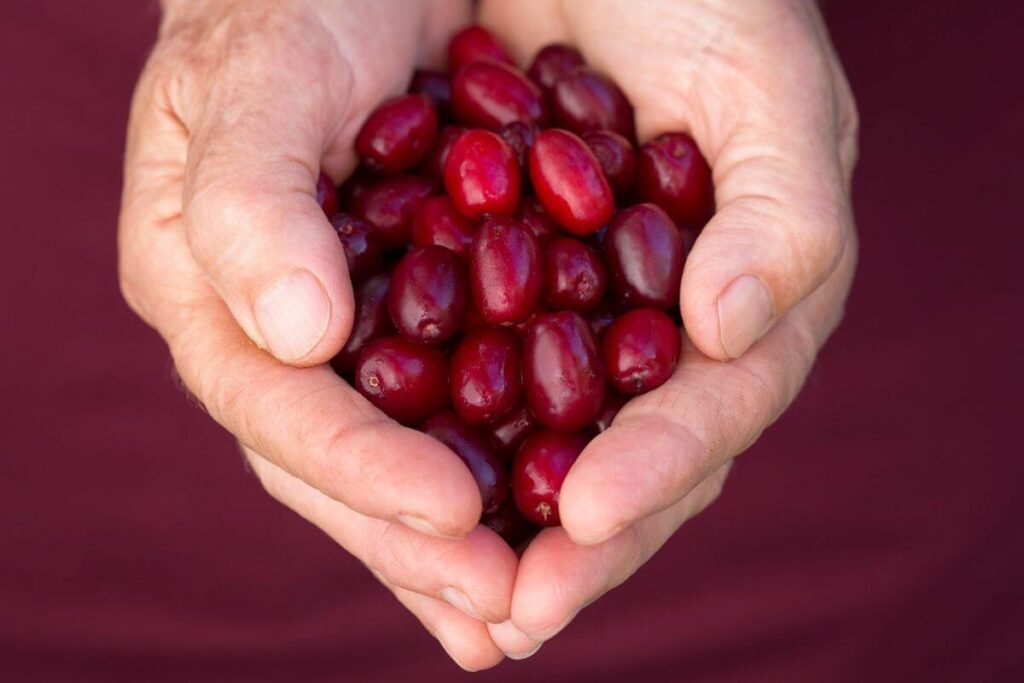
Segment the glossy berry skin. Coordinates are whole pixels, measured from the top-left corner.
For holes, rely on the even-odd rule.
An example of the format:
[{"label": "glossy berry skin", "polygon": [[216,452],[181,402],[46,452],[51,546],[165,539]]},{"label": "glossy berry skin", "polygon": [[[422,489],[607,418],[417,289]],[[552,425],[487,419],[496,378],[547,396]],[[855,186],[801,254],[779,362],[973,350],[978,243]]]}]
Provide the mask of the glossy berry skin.
[{"label": "glossy berry skin", "polygon": [[578,134],[599,130],[611,130],[631,140],[635,140],[634,116],[632,106],[618,86],[604,75],[583,66],[558,79],[550,90],[550,98],[555,124]]},{"label": "glossy berry skin", "polygon": [[317,202],[326,215],[330,216],[338,212],[339,208],[339,204],[337,190],[332,180],[325,173],[320,172],[316,186],[316,196]]},{"label": "glossy berry skin", "polygon": [[490,325],[513,325],[528,319],[539,301],[542,283],[542,257],[538,243],[527,227],[514,219],[496,218],[486,222],[479,228],[471,251],[470,268],[470,282],[473,304]]},{"label": "glossy berry skin", "polygon": [[527,72],[529,78],[546,92],[553,86],[558,79],[585,65],[585,61],[579,51],[574,47],[563,44],[550,44],[538,51],[533,60]]},{"label": "glossy berry skin", "polygon": [[627,400],[626,396],[614,390],[608,390],[604,404],[598,416],[594,422],[594,427],[598,433],[605,431],[610,427],[614,419]]},{"label": "glossy berry skin", "polygon": [[523,353],[523,386],[528,406],[540,423],[549,429],[565,432],[577,431],[591,424],[600,412],[606,392],[605,373],[597,343],[590,327],[579,314],[572,312],[558,312],[539,315],[527,332]]},{"label": "glossy berry skin", "polygon": [[427,98],[437,110],[439,116],[446,115],[449,108],[451,96],[451,86],[449,77],[443,72],[427,69],[415,70],[408,89],[408,93],[421,95]]},{"label": "glossy berry skin", "polygon": [[528,227],[542,245],[550,238],[556,236],[560,233],[559,226],[546,211],[538,199],[531,197],[523,201],[517,214],[516,218]]},{"label": "glossy berry skin", "polygon": [[438,120],[432,103],[423,95],[409,94],[389,100],[373,111],[363,124],[355,140],[355,149],[366,166],[381,174],[396,174],[412,168],[430,149],[438,130]]},{"label": "glossy berry skin", "polygon": [[505,500],[497,511],[483,516],[480,523],[497,533],[511,548],[516,548],[531,538],[538,530],[536,526],[527,520],[517,508],[511,496],[507,496]]},{"label": "glossy berry skin", "polygon": [[345,253],[349,276],[353,283],[357,283],[383,269],[383,252],[373,233],[374,229],[367,222],[345,213],[336,213],[329,219],[343,247]]},{"label": "glossy berry skin", "polygon": [[594,248],[576,239],[567,237],[554,237],[546,243],[544,251],[544,275],[543,302],[549,309],[584,311],[594,308],[600,301],[604,294],[606,286],[606,278],[605,269],[600,256]]},{"label": "glossy berry skin", "polygon": [[475,25],[471,25],[454,34],[449,43],[448,50],[448,66],[449,72],[454,73],[471,62],[483,59],[491,60],[508,64],[513,64],[512,60],[505,49],[491,33],[482,27]]},{"label": "glossy berry skin", "polygon": [[379,273],[356,287],[353,325],[349,337],[341,351],[330,363],[342,377],[351,378],[360,354],[369,343],[379,338],[391,335],[395,332],[387,307],[387,295],[391,276],[387,273]]},{"label": "glossy berry skin", "polygon": [[708,221],[714,210],[713,186],[710,168],[691,137],[683,133],[668,133],[660,136],[642,146],[638,153],[635,187],[637,195],[641,200],[657,204],[675,221],[684,226],[698,230]]},{"label": "glossy berry skin", "polygon": [[524,403],[493,420],[489,426],[489,433],[492,444],[500,455],[508,461],[513,458],[521,445],[530,435],[540,429],[540,425]]},{"label": "glossy berry skin", "polygon": [[420,246],[435,245],[443,247],[468,260],[476,229],[476,225],[457,211],[447,196],[430,197],[419,204],[413,216],[411,240],[413,245]]},{"label": "glossy berry skin", "polygon": [[528,520],[536,524],[547,527],[560,525],[559,504],[561,487],[567,474],[588,441],[582,434],[570,434],[542,431],[531,436],[521,447],[513,463],[511,476],[513,497],[517,507]]},{"label": "glossy berry skin", "polygon": [[418,424],[431,415],[447,407],[449,399],[448,383],[448,363],[444,354],[435,347],[416,344],[400,336],[389,336],[372,341],[360,354],[355,369],[355,388],[378,408],[393,419],[407,425]]},{"label": "glossy berry skin", "polygon": [[616,300],[629,307],[647,306],[666,309],[678,302],[684,256],[682,241],[679,231],[666,213],[653,204],[638,204],[619,213],[612,223],[605,238],[604,249],[610,289]]},{"label": "glossy berry skin", "polygon": [[567,231],[578,236],[591,235],[611,219],[614,208],[614,195],[596,157],[579,137],[565,130],[549,129],[539,133],[529,153],[529,166],[530,178],[537,196],[550,216]]},{"label": "glossy berry skin", "polygon": [[542,91],[519,71],[508,64],[491,61],[478,61],[469,64],[455,73],[452,83],[452,110],[457,121],[463,125],[497,130],[502,126],[514,121],[520,121],[541,126],[547,125],[549,118]]},{"label": "glossy berry skin", "polygon": [[528,152],[534,141],[536,134],[536,130],[532,125],[519,121],[514,121],[504,125],[499,129],[498,133],[514,152],[522,173],[527,173],[527,158]]},{"label": "glossy berry skin", "polygon": [[603,130],[584,133],[582,138],[598,160],[606,178],[616,194],[621,197],[627,197],[633,188],[635,174],[636,162],[634,149],[629,141],[621,135],[612,131]]},{"label": "glossy berry skin", "polygon": [[470,424],[482,424],[511,410],[520,400],[522,389],[519,339],[511,331],[492,329],[483,329],[462,339],[451,358],[450,371],[450,384],[452,404],[460,418]]},{"label": "glossy berry skin", "polygon": [[495,513],[507,497],[509,490],[509,481],[505,466],[494,452],[484,435],[475,429],[465,424],[451,411],[442,411],[428,418],[420,427],[421,431],[436,439],[453,451],[466,465],[476,481],[481,493],[483,514]]},{"label": "glossy berry skin", "polygon": [[638,395],[653,390],[668,380],[674,370],[679,357],[681,344],[680,333],[672,319],[662,311],[650,308],[642,308],[627,312],[613,323],[603,338],[603,355],[610,383],[621,392],[631,395]]},{"label": "glossy berry skin", "polygon": [[453,144],[467,129],[453,125],[443,127],[438,134],[433,145],[421,162],[418,168],[422,174],[439,185],[444,185],[444,167]]},{"label": "glossy berry skin", "polygon": [[411,220],[417,204],[432,194],[434,187],[430,180],[410,175],[400,175],[381,180],[362,191],[353,202],[352,214],[370,223],[375,228],[374,235],[385,250],[404,248],[409,242],[411,235]]},{"label": "glossy berry skin", "polygon": [[437,344],[451,337],[459,330],[468,300],[468,290],[464,261],[453,252],[440,246],[417,246],[405,254],[393,271],[388,300],[388,308],[396,329],[409,340],[422,344]]},{"label": "glossy berry skin", "polygon": [[521,175],[514,151],[495,133],[475,128],[461,135],[453,144],[446,160],[444,171],[445,188],[458,211],[470,219],[477,219],[485,215],[500,216],[511,216],[518,206],[521,187]]}]

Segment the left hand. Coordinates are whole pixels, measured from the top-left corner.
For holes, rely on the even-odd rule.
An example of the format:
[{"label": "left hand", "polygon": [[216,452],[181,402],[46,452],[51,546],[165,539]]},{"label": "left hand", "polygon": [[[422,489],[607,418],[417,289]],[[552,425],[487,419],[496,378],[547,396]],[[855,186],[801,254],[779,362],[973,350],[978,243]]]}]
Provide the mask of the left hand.
[{"label": "left hand", "polygon": [[739,3],[711,0],[674,3],[572,0],[532,0],[516,3],[484,0],[479,21],[503,39],[523,64],[545,43],[562,42],[578,46],[589,63],[618,82],[634,105],[641,141],[668,131],[689,131],[713,167],[718,212],[703,231],[687,261],[681,289],[681,305],[688,336],[679,367],[665,386],[627,403],[610,428],[587,446],[564,483],[560,504],[563,527],[544,530],[520,559],[509,621],[488,627],[496,644],[511,656],[526,656],[559,631],[583,608],[633,574],[683,522],[707,507],[720,493],[732,459],[751,445],[794,399],[823,345],[841,319],[856,264],[856,238],[849,191],[856,154],[857,116],[853,98],[815,4],[810,0]]}]

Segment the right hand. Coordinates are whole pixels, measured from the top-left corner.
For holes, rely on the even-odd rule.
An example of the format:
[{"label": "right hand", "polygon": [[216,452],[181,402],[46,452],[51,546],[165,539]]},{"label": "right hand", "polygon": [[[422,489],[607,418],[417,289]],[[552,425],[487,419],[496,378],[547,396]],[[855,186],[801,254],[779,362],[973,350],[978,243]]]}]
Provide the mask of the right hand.
[{"label": "right hand", "polygon": [[341,245],[315,200],[314,187],[321,167],[337,181],[354,169],[353,139],[364,118],[380,100],[401,92],[414,66],[440,54],[449,33],[469,20],[469,3],[392,0],[241,2],[210,0],[203,2],[167,1],[159,38],[135,91],[129,123],[119,235],[121,287],[128,304],[166,340],[183,381],[217,421],[238,437],[257,475],[270,493],[321,528],[364,563],[414,613],[460,665],[472,670],[492,666],[502,659],[484,624],[507,621],[518,560],[498,536],[477,524],[482,508],[478,489],[462,462],[436,440],[390,421],[324,364],[345,342],[353,317],[353,296]]}]

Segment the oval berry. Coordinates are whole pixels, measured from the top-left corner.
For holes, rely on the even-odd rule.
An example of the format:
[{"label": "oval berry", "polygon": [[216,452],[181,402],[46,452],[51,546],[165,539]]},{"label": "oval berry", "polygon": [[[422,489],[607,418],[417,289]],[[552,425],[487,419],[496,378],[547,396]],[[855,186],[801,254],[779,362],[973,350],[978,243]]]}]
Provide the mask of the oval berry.
[{"label": "oval berry", "polygon": [[409,94],[389,100],[373,111],[363,124],[355,140],[355,149],[366,165],[378,173],[395,174],[411,168],[423,157],[432,145],[438,129],[438,120],[431,102],[423,95]]},{"label": "oval berry", "polygon": [[619,213],[612,223],[605,238],[604,247],[605,259],[608,270],[610,290],[619,302],[630,307],[645,306],[667,309],[678,302],[684,255],[681,236],[675,225],[666,213],[653,204],[638,204]]},{"label": "oval berry", "polygon": [[513,325],[527,319],[533,311],[539,299],[542,285],[542,259],[539,245],[528,228],[514,219],[498,218],[487,221],[478,229],[471,252],[470,269],[470,281],[473,303],[487,322],[493,325]]},{"label": "oval berry", "polygon": [[436,109],[439,115],[447,113],[450,104],[451,94],[451,86],[449,77],[443,72],[427,69],[416,69],[414,73],[408,90],[409,94],[417,94],[426,97]]},{"label": "oval berry", "polygon": [[671,376],[679,357],[681,344],[680,333],[672,319],[662,311],[650,308],[642,308],[627,312],[611,325],[603,339],[603,355],[610,383],[621,392],[632,395],[645,393],[663,384]]},{"label": "oval berry", "polygon": [[468,300],[465,264],[454,252],[439,246],[429,245],[414,248],[405,255],[394,269],[388,299],[388,308],[395,327],[406,338],[421,344],[436,344],[448,339],[459,330]]},{"label": "oval berry", "polygon": [[537,52],[527,72],[528,77],[545,91],[549,90],[557,80],[585,64],[583,57],[577,49],[568,45],[555,43],[547,45]]},{"label": "oval berry", "polygon": [[416,344],[400,336],[389,336],[372,341],[360,354],[355,369],[355,388],[378,408],[393,419],[407,425],[417,424],[447,406],[449,401],[448,380],[448,364],[445,355],[435,347]]},{"label": "oval berry", "polygon": [[635,187],[637,195],[642,201],[653,202],[663,209],[671,218],[686,227],[699,229],[708,221],[714,210],[713,187],[710,168],[691,137],[682,133],[668,133],[660,136],[642,146],[638,154]]},{"label": "oval berry", "polygon": [[580,430],[592,423],[599,413],[605,397],[605,373],[596,341],[590,327],[579,314],[571,312],[541,314],[527,332],[523,353],[523,387],[529,408],[541,423],[550,429],[567,432]]},{"label": "oval berry", "polygon": [[529,436],[540,428],[540,424],[524,404],[500,416],[492,421],[489,426],[490,438],[498,453],[507,460],[511,460],[521,445]]},{"label": "oval berry", "polygon": [[528,173],[526,165],[528,152],[534,141],[536,132],[532,125],[519,121],[514,121],[502,126],[498,131],[503,140],[508,144],[515,154],[522,173]]},{"label": "oval berry", "polygon": [[475,61],[456,72],[452,82],[452,110],[457,121],[465,125],[495,130],[508,123],[518,121],[543,126],[548,123],[548,115],[542,92],[518,70],[506,64],[492,61]]},{"label": "oval berry", "polygon": [[339,201],[336,187],[331,179],[322,170],[319,174],[315,190],[317,202],[326,215],[330,216],[338,212],[339,208]]},{"label": "oval berry", "polygon": [[445,248],[468,260],[476,229],[476,225],[457,211],[448,196],[430,197],[420,203],[413,215],[411,240],[413,245],[419,246],[436,245]]},{"label": "oval berry", "polygon": [[544,283],[543,296],[545,305],[552,309],[586,311],[596,306],[604,295],[606,284],[605,268],[597,251],[579,240],[567,237],[555,237],[545,244],[544,267]]},{"label": "oval berry", "polygon": [[561,487],[567,474],[586,444],[586,438],[580,434],[565,434],[543,431],[531,436],[522,446],[513,463],[511,476],[513,497],[517,507],[528,520],[545,527],[560,525],[559,503]]},{"label": "oval berry", "polygon": [[448,65],[450,73],[454,73],[467,64],[482,59],[487,59],[510,64],[514,63],[505,49],[489,31],[477,25],[471,25],[457,32],[450,40],[448,48]]},{"label": "oval berry", "polygon": [[450,381],[452,404],[459,417],[470,424],[481,424],[501,415],[512,409],[519,401],[521,395],[520,344],[518,338],[511,332],[493,329],[484,329],[462,339],[451,358]]},{"label": "oval berry", "polygon": [[421,173],[439,185],[444,185],[444,168],[453,143],[468,129],[453,125],[442,128],[437,137],[433,146],[422,160],[418,168]]},{"label": "oval berry", "polygon": [[518,205],[521,185],[521,176],[515,153],[496,133],[477,129],[464,133],[453,144],[445,164],[444,177],[445,187],[457,209],[465,216],[474,219],[487,215],[510,216],[515,212]]},{"label": "oval berry", "polygon": [[455,414],[450,411],[443,411],[432,416],[420,426],[420,430],[439,441],[455,453],[467,466],[480,490],[484,514],[496,512],[507,497],[509,490],[509,481],[505,466],[493,451],[486,438],[478,431],[461,422]]},{"label": "oval berry", "polygon": [[484,515],[480,523],[489,528],[496,533],[512,548],[516,548],[531,538],[537,530],[536,526],[529,522],[518,509],[511,496],[507,496],[505,501],[496,512]]},{"label": "oval berry", "polygon": [[416,176],[401,175],[387,178],[368,187],[360,193],[353,203],[353,213],[358,217],[368,222],[375,228],[374,235],[385,250],[404,248],[410,241],[412,216],[418,203],[430,196],[434,188],[430,181]]},{"label": "oval berry", "polygon": [[354,371],[359,355],[369,343],[379,338],[393,334],[394,330],[387,307],[387,294],[390,282],[390,274],[381,273],[368,279],[356,288],[354,297],[355,301],[353,322],[350,334],[344,347],[332,361],[332,365],[338,373],[349,379]]},{"label": "oval berry", "polygon": [[614,208],[614,196],[596,157],[579,137],[563,130],[549,129],[538,134],[529,153],[530,179],[537,195],[546,210],[557,223],[573,234],[584,236],[594,233],[611,218]]},{"label": "oval berry", "polygon": [[560,231],[558,225],[544,209],[543,205],[534,196],[523,201],[516,218],[529,228],[533,235],[543,244],[549,238],[558,235]]},{"label": "oval berry", "polygon": [[630,140],[635,139],[634,115],[632,106],[619,87],[604,75],[585,67],[580,67],[558,79],[552,87],[550,93],[551,105],[556,125],[579,134],[605,129],[618,133]]},{"label": "oval berry", "polygon": [[632,189],[634,183],[636,162],[633,148],[629,141],[621,135],[612,131],[603,130],[587,132],[581,137],[597,158],[606,178],[618,196],[628,196]]},{"label": "oval berry", "polygon": [[625,403],[627,399],[625,395],[613,390],[607,392],[604,404],[598,416],[594,422],[594,427],[599,433],[608,429],[611,425],[614,419]]},{"label": "oval berry", "polygon": [[343,247],[345,253],[349,276],[353,283],[357,283],[383,269],[383,252],[380,245],[374,237],[373,232],[373,227],[366,222],[348,214],[342,213],[337,213],[329,219]]}]

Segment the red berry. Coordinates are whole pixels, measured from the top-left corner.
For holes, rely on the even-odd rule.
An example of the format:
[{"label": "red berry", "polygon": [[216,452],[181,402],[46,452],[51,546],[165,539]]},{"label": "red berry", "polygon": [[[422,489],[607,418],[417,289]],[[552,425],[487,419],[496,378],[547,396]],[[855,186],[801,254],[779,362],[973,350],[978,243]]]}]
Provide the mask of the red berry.
[{"label": "red berry", "polygon": [[485,29],[476,25],[471,25],[459,31],[451,38],[448,48],[448,67],[450,73],[455,73],[465,65],[480,59],[488,59],[509,64],[514,64],[506,51],[493,35]]},{"label": "red berry", "polygon": [[317,202],[326,215],[330,216],[338,212],[339,206],[337,190],[332,180],[326,174],[321,171],[318,177],[316,188],[316,194]]},{"label": "red berry", "polygon": [[374,340],[362,351],[356,365],[355,388],[378,408],[393,419],[407,425],[420,423],[430,415],[446,407],[449,401],[448,380],[448,364],[445,355],[435,347],[416,344],[400,336],[392,336]]},{"label": "red berry", "polygon": [[421,162],[419,168],[421,173],[435,182],[439,185],[444,185],[444,167],[452,146],[457,139],[468,129],[452,125],[441,129],[432,148],[428,152]]},{"label": "red berry", "polygon": [[514,500],[518,508],[527,519],[542,526],[556,526],[560,524],[559,505],[560,491],[566,475],[586,444],[586,437],[580,434],[565,434],[543,431],[531,436],[519,450],[512,467],[512,488]]},{"label": "red berry", "polygon": [[467,306],[466,311],[460,331],[465,335],[471,334],[479,330],[490,327],[488,323],[473,303],[472,298]]},{"label": "red berry", "polygon": [[546,211],[538,199],[531,197],[523,201],[516,218],[527,226],[540,243],[544,243],[548,238],[558,235],[560,231],[557,224]]},{"label": "red berry", "polygon": [[492,329],[484,329],[466,337],[460,342],[451,358],[450,381],[452,404],[459,417],[470,424],[480,424],[499,416],[512,409],[519,401],[522,389],[520,365],[520,342],[514,334],[508,331]]},{"label": "red berry", "polygon": [[383,253],[379,244],[373,235],[373,228],[366,222],[345,213],[336,213],[330,220],[342,244],[345,253],[349,276],[354,284],[383,269]]},{"label": "red berry", "polygon": [[616,132],[631,140],[635,140],[635,132],[632,106],[618,86],[608,78],[586,67],[581,67],[558,79],[552,87],[550,95],[555,124],[579,134],[604,129]]},{"label": "red berry", "polygon": [[625,403],[627,399],[623,394],[610,389],[607,393],[604,404],[597,418],[595,419],[594,426],[599,433],[608,429],[611,425],[614,419]]},{"label": "red berry", "polygon": [[484,515],[496,512],[507,497],[509,490],[509,481],[505,466],[493,451],[486,438],[478,431],[460,422],[457,416],[450,411],[443,411],[432,416],[421,425],[420,430],[441,442],[462,459],[473,476],[480,490]]},{"label": "red berry", "polygon": [[632,189],[634,181],[636,164],[634,150],[629,141],[621,135],[612,131],[603,130],[584,133],[582,138],[597,158],[608,181],[616,193],[621,197],[628,196]]},{"label": "red berry", "polygon": [[621,313],[622,309],[621,305],[611,299],[605,298],[600,301],[595,308],[588,312],[585,317],[593,332],[596,338],[600,340],[603,336],[605,332]]},{"label": "red berry", "polygon": [[439,114],[447,112],[450,103],[451,95],[450,79],[445,73],[428,69],[416,69],[414,73],[408,90],[409,94],[418,94],[427,98],[437,110]]},{"label": "red berry", "polygon": [[689,228],[699,229],[707,222],[714,210],[713,188],[710,168],[691,137],[682,133],[668,133],[660,136],[642,146],[637,159],[636,190],[638,197],[643,201],[653,202],[663,209],[672,219]]},{"label": "red berry", "polygon": [[527,72],[529,78],[544,90],[549,90],[559,78],[570,73],[585,64],[583,57],[576,48],[562,44],[550,44],[541,49],[535,56]]},{"label": "red berry", "polygon": [[557,237],[548,241],[545,246],[544,267],[544,288],[543,293],[545,305],[552,309],[586,311],[596,306],[604,294],[606,286],[605,268],[597,251],[579,240],[567,237]]},{"label": "red berry", "polygon": [[521,178],[518,163],[513,151],[496,133],[477,129],[464,133],[453,144],[445,164],[444,175],[445,187],[457,209],[466,217],[474,219],[487,215],[510,216],[515,212],[519,201]]},{"label": "red berry", "polygon": [[614,196],[597,159],[581,139],[565,130],[549,129],[539,134],[530,150],[529,157],[530,178],[538,197],[546,210],[557,223],[573,234],[584,236],[592,234],[611,218],[614,208]]},{"label": "red berry", "polygon": [[453,252],[438,245],[415,247],[404,256],[393,271],[391,285],[388,297],[388,307],[393,322],[400,333],[412,341],[423,344],[436,344],[448,339],[458,331],[468,301],[465,263]]},{"label": "red berry", "polygon": [[673,320],[659,309],[642,308],[627,312],[612,324],[603,339],[603,355],[610,383],[625,394],[636,395],[648,392],[661,385],[671,376],[679,357],[681,344],[680,333]]},{"label": "red berry", "polygon": [[393,334],[394,330],[387,307],[387,295],[391,276],[386,273],[381,273],[368,279],[356,288],[353,325],[346,344],[332,361],[332,365],[338,373],[349,379],[354,371],[358,357],[364,348],[371,342],[384,336]]},{"label": "red berry", "polygon": [[499,535],[511,548],[516,548],[531,538],[537,531],[536,526],[529,522],[518,510],[512,497],[508,496],[505,501],[496,512],[486,515],[482,518],[481,523]]},{"label": "red berry", "polygon": [[450,250],[468,260],[476,229],[476,225],[456,211],[448,196],[438,196],[429,198],[420,203],[413,216],[411,240],[413,245],[419,246],[436,245]]},{"label": "red berry", "polygon": [[579,314],[571,312],[541,314],[529,328],[523,350],[523,382],[528,406],[541,423],[550,429],[567,432],[577,431],[592,423],[599,413],[605,397],[605,373],[596,341],[590,327]]},{"label": "red berry", "polygon": [[491,441],[499,454],[507,460],[511,460],[514,456],[522,443],[533,433],[541,427],[536,419],[525,405],[520,406],[500,416],[491,422],[489,427]]},{"label": "red berry", "polygon": [[364,166],[360,165],[337,189],[338,201],[342,210],[349,212],[353,211],[356,199],[367,189],[378,182],[379,178],[371,171]]},{"label": "red berry", "polygon": [[433,184],[428,180],[415,176],[401,175],[385,179],[365,189],[354,201],[353,212],[356,216],[369,222],[375,229],[375,236],[384,249],[399,249],[409,244],[411,233],[411,218],[418,203],[428,197],[433,192]]},{"label": "red berry", "polygon": [[514,121],[502,126],[499,130],[499,134],[515,153],[521,172],[527,173],[526,165],[528,152],[534,141],[536,132],[532,125],[519,121]]},{"label": "red berry", "polygon": [[513,325],[528,318],[536,306],[540,296],[542,281],[542,259],[539,245],[528,228],[514,219],[496,218],[486,222],[479,228],[471,251],[470,272],[470,284],[474,304],[487,322],[493,325]]},{"label": "red berry", "polygon": [[611,224],[604,243],[605,260],[608,269],[610,289],[617,300],[630,307],[649,306],[666,309],[678,302],[684,255],[681,237],[675,225],[666,213],[653,204],[638,204],[619,213]]},{"label": "red berry", "polygon": [[455,73],[452,83],[452,110],[457,121],[465,125],[495,130],[508,123],[518,121],[544,126],[548,121],[548,114],[542,92],[519,71],[512,66],[494,61],[479,61],[468,64]]},{"label": "red berry", "polygon": [[438,130],[438,120],[431,102],[424,96],[411,94],[397,97],[382,104],[366,119],[355,140],[355,149],[367,166],[380,173],[395,174],[409,169],[417,163],[431,147]]}]

